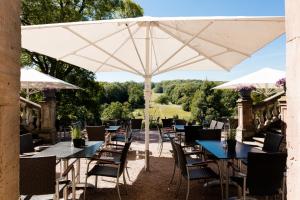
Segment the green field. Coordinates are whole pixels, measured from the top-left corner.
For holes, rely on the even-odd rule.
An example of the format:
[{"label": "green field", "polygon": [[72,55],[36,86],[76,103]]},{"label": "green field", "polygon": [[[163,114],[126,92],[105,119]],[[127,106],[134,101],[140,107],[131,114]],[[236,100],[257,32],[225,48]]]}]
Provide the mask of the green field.
[{"label": "green field", "polygon": [[[157,117],[164,118],[171,118],[176,115],[181,119],[190,120],[191,116],[191,113],[189,112],[184,111],[180,105],[168,104],[170,105],[164,105],[155,103],[155,99],[156,99],[162,94],[154,93],[153,91],[150,104],[150,119],[154,119],[153,120],[157,119]],[[135,111],[134,109],[133,115],[137,118],[143,118],[144,109],[137,109]]]}]

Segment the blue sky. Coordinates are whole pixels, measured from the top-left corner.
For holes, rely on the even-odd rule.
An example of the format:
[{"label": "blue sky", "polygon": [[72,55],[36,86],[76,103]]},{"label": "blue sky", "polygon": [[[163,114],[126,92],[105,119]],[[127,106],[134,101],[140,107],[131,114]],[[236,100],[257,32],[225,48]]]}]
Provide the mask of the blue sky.
[{"label": "blue sky", "polygon": [[[177,16],[284,16],[284,0],[134,0],[144,8],[144,16],[151,16],[160,17]],[[153,78],[154,83],[155,82],[163,80],[186,79],[197,79],[220,80],[231,80],[252,72],[264,67],[268,67],[285,70],[285,36],[282,36],[253,55],[248,59],[233,68],[230,72],[212,71],[197,72],[193,71],[187,72],[171,72],[160,75]],[[143,81],[143,79],[137,76],[121,72],[113,73],[101,73],[97,74],[97,79],[101,81],[110,81],[108,82],[118,81],[122,82],[131,80],[136,81]]]}]

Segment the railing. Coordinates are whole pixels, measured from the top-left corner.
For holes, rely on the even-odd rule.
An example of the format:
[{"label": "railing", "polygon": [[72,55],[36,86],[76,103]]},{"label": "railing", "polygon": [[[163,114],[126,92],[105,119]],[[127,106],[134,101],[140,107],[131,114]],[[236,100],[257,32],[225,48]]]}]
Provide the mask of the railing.
[{"label": "railing", "polygon": [[253,112],[253,116],[256,132],[258,132],[272,123],[277,121],[281,119],[280,107],[279,106],[278,99],[279,99],[286,93],[284,92],[280,92],[268,98],[267,98],[260,103],[253,106],[252,110]]},{"label": "railing", "polygon": [[41,126],[41,107],[40,105],[33,102],[22,97],[20,97],[20,124],[30,130],[39,130]]}]

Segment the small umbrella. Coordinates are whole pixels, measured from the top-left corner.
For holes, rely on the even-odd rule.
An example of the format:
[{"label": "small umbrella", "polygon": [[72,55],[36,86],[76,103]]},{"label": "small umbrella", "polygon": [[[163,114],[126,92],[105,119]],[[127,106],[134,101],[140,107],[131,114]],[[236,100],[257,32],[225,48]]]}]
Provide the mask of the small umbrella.
[{"label": "small umbrella", "polygon": [[74,85],[61,80],[33,69],[27,68],[22,68],[21,71],[21,75],[20,80],[21,84],[21,88],[26,89],[35,89],[39,90],[50,89],[80,89],[80,88]]},{"label": "small umbrella", "polygon": [[241,77],[231,81],[225,83],[215,87],[212,89],[234,89],[243,86],[253,86],[256,88],[264,88],[268,89],[272,88],[276,88],[276,82],[280,79],[284,78],[285,76],[285,71],[278,70],[270,68],[264,68],[257,71]]},{"label": "small umbrella", "polygon": [[84,68],[93,72],[118,71],[126,71],[141,76],[145,79],[145,152],[146,170],[149,170],[149,110],[151,91],[151,80],[153,76],[175,70],[224,70],[229,71],[232,67],[241,62],[258,50],[284,33],[285,26],[283,17],[167,17],[163,18],[153,17],[141,17],[137,18],[92,21],[26,26],[22,26],[22,47],[30,51],[37,52],[74,65]]}]

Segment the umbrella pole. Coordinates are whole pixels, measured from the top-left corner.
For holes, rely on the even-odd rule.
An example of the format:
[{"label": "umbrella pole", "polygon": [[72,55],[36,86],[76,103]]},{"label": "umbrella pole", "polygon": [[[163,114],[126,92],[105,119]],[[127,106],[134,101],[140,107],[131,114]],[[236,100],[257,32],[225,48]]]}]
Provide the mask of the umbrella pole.
[{"label": "umbrella pole", "polygon": [[145,110],[144,114],[145,114],[144,118],[145,122],[145,171],[149,171],[149,135],[150,131],[149,127],[150,123],[149,114],[150,103],[151,95],[151,77],[146,77],[145,80],[144,96],[145,100]]}]

